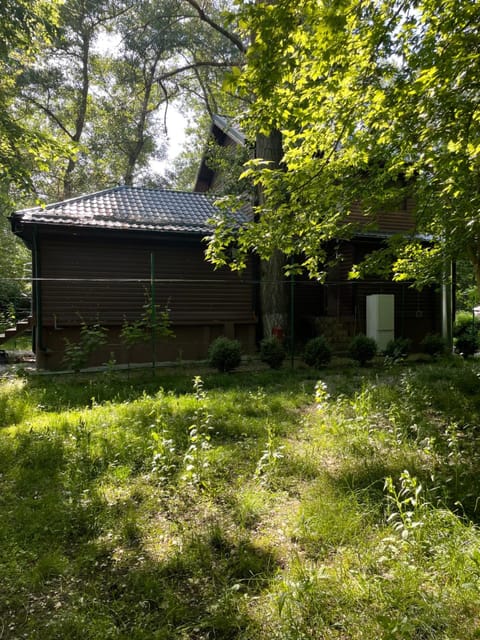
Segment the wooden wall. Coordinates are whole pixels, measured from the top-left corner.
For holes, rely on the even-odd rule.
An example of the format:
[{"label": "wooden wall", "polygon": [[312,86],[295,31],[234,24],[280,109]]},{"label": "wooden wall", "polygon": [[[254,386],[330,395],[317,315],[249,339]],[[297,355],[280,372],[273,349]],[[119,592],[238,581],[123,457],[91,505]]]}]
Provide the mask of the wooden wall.
[{"label": "wooden wall", "polygon": [[[61,368],[64,355],[65,340],[76,341],[81,323],[98,323],[108,328],[108,343],[89,364],[100,364],[107,361],[111,352],[117,362],[125,362],[128,357],[119,337],[119,330],[125,319],[132,321],[140,319],[151,295],[151,255],[154,255],[155,301],[159,309],[168,306],[175,338],[159,345],[159,360],[196,359],[204,358],[212,340],[220,334],[241,340],[245,353],[251,353],[255,348],[256,310],[252,267],[240,276],[227,269],[216,270],[204,259],[204,248],[200,238],[171,238],[159,236],[157,240],[147,236],[137,235],[72,233],[68,234],[39,234],[41,344],[37,348],[37,359],[40,367]],[[132,361],[148,362],[151,352],[150,344],[136,349]]]},{"label": "wooden wall", "polygon": [[441,333],[441,300],[439,291],[432,287],[425,288],[421,291],[414,289],[407,283],[395,283],[374,277],[353,281],[347,278],[353,264],[368,251],[378,247],[379,243],[370,242],[344,243],[341,249],[341,259],[335,267],[330,270],[324,284],[297,278],[294,288],[294,322],[296,341],[301,344],[315,335],[324,334],[336,349],[341,351],[345,349],[350,339],[355,335],[366,331],[366,296],[380,293],[395,294],[395,337],[407,337],[412,340],[414,347],[418,347],[420,342],[427,333]]},{"label": "wooden wall", "polygon": [[176,324],[191,324],[234,321],[253,322],[254,316],[251,268],[240,277],[227,269],[216,270],[205,261],[203,248],[199,239],[195,242],[173,242],[160,239],[156,242],[88,237],[45,236],[40,241],[42,320],[45,326],[77,326],[83,318],[86,322],[97,321],[106,325],[122,324],[125,317],[130,321],[137,319],[150,295],[151,256],[153,252],[155,269],[155,301],[161,307],[167,304],[171,310],[171,320]]}]

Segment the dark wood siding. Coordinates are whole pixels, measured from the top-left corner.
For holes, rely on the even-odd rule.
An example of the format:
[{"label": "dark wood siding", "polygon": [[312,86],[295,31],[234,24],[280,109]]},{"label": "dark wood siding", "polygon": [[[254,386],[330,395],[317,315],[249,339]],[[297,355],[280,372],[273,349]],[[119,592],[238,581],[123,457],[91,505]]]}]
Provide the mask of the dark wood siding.
[{"label": "dark wood siding", "polygon": [[390,233],[410,232],[414,227],[414,205],[413,200],[409,199],[388,211],[380,211],[373,217],[367,217],[362,210],[361,205],[357,203],[352,206],[350,217],[350,221],[372,226],[371,228],[381,232]]},{"label": "dark wood siding", "polygon": [[301,342],[315,335],[324,334],[336,348],[345,349],[353,335],[366,332],[366,295],[383,293],[395,295],[395,335],[410,338],[416,347],[421,340],[428,332],[440,332],[440,294],[433,286],[419,291],[411,287],[409,283],[397,283],[380,279],[375,275],[362,280],[348,280],[348,274],[354,263],[364,259],[365,255],[381,246],[379,242],[361,240],[343,243],[339,248],[340,260],[328,273],[324,284],[297,278],[294,287],[294,323],[296,339]]},{"label": "dark wood siding", "polygon": [[254,322],[252,273],[250,268],[240,277],[226,269],[216,271],[204,258],[204,249],[199,238],[196,242],[168,241],[168,239],[131,241],[80,236],[43,236],[40,247],[41,271],[42,322],[44,326],[74,326],[84,322],[98,321],[106,325],[120,325],[125,317],[130,320],[138,318],[150,294],[151,254],[154,254],[155,274],[155,301],[161,307],[167,304],[171,310],[171,319],[174,324]]}]

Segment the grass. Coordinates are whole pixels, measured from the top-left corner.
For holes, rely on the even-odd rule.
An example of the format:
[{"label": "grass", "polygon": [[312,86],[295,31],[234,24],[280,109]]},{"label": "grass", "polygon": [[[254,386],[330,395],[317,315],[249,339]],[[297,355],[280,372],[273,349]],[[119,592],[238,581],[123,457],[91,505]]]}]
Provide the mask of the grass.
[{"label": "grass", "polygon": [[32,351],[32,339],[31,335],[22,335],[17,337],[12,338],[4,343],[0,347],[1,349],[17,351]]},{"label": "grass", "polygon": [[72,639],[250,640],[351,639],[480,639],[480,426],[480,365],[451,359],[439,363],[362,368],[356,367],[207,374],[193,382],[189,373],[139,372],[2,379],[0,388],[0,639]]}]

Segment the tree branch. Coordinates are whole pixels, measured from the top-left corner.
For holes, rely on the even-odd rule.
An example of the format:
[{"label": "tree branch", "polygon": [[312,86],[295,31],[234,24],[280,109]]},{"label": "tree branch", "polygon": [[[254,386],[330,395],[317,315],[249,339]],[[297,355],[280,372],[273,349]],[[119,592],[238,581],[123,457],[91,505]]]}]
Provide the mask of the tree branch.
[{"label": "tree branch", "polygon": [[193,70],[197,70],[198,68],[205,67],[228,68],[230,65],[224,62],[206,61],[201,62],[197,62],[189,64],[183,67],[180,67],[170,71],[163,73],[156,78],[157,83],[180,74],[186,71]]},{"label": "tree branch", "polygon": [[219,33],[229,40],[242,54],[246,53],[246,48],[241,39],[233,33],[227,30],[208,16],[205,13],[196,0],[186,0],[188,4],[194,8],[198,14],[200,19],[206,23]]},{"label": "tree branch", "polygon": [[58,117],[54,114],[52,110],[38,101],[32,97],[28,95],[24,94],[24,98],[29,102],[44,112],[67,136],[71,141],[74,141],[74,136],[63,124]]}]

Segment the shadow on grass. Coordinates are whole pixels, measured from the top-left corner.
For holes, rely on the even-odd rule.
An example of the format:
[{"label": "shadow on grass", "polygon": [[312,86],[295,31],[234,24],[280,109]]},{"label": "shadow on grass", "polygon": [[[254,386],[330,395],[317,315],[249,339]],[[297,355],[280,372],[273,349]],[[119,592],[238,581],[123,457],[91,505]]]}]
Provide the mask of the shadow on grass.
[{"label": "shadow on grass", "polygon": [[[153,396],[161,389],[179,396],[192,392],[192,380],[196,373],[172,372],[166,373],[159,369],[155,372],[144,370],[129,375],[125,372],[110,372],[45,376],[32,375],[24,377],[16,387],[9,390],[10,402],[15,399],[19,403],[32,403],[44,411],[59,411],[65,409],[73,409],[113,401],[117,402],[132,401],[145,395]],[[281,371],[241,371],[224,374],[209,372],[202,376],[205,390],[219,389],[224,390],[239,388],[246,390],[254,390],[261,386],[276,391],[292,388],[292,384],[298,383],[299,387],[303,386],[309,390],[313,389],[316,373],[308,370],[293,371],[285,369]]]},{"label": "shadow on grass", "polygon": [[[2,466],[0,512],[0,562],[3,579],[0,595],[0,619],[9,621],[2,635],[3,639],[27,637],[32,640],[134,638],[182,639],[187,638],[238,638],[245,632],[250,639],[256,636],[248,610],[248,601],[266,587],[277,571],[278,563],[273,554],[255,546],[246,534],[236,535],[220,519],[194,518],[188,508],[168,513],[168,501],[155,496],[155,483],[149,486],[150,494],[145,500],[139,495],[115,501],[105,489],[107,469],[96,468],[95,458],[68,446],[59,434],[51,432],[28,432],[0,442],[0,461]],[[159,515],[165,520],[165,529],[156,525]],[[188,519],[180,519],[186,511]]]}]

